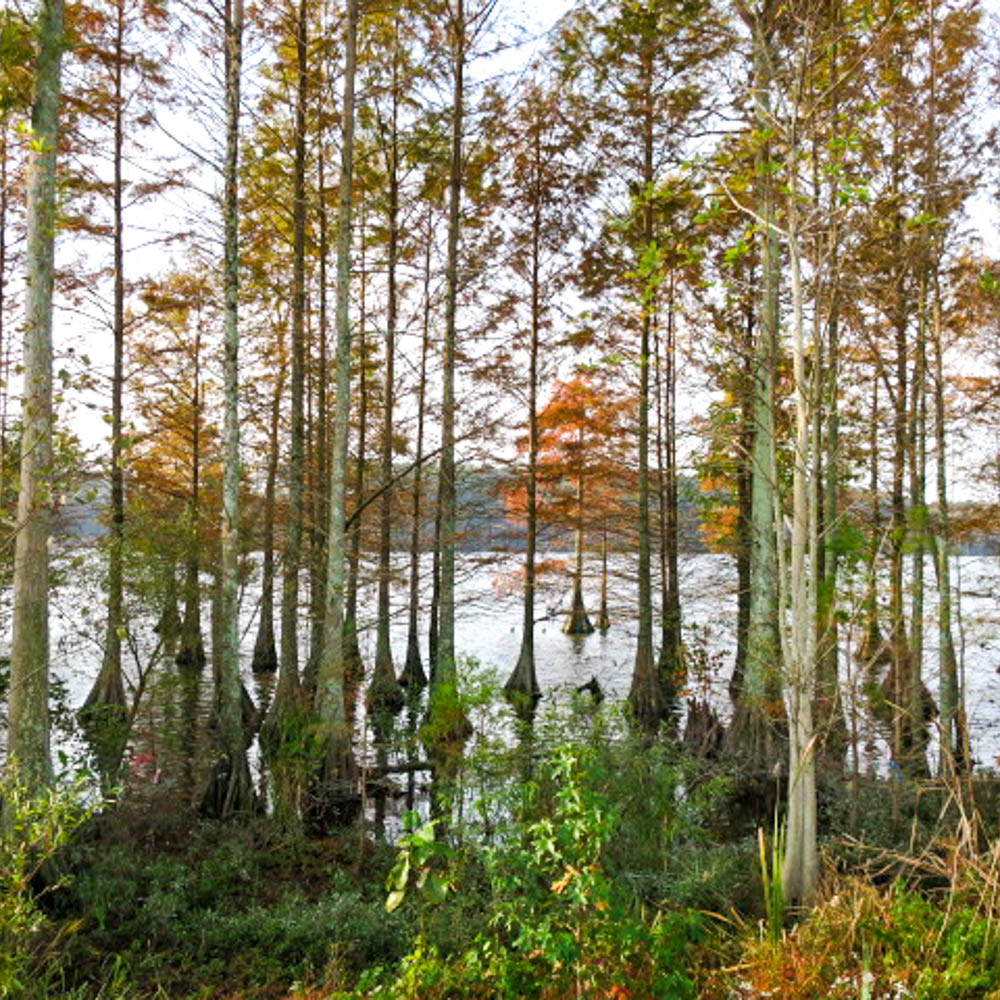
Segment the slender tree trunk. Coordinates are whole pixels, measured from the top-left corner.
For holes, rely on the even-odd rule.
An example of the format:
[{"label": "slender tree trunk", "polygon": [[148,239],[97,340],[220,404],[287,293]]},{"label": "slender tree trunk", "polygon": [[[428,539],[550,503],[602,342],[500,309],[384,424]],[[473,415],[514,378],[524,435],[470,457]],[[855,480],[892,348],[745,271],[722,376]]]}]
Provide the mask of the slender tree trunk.
[{"label": "slender tree trunk", "polygon": [[32,140],[28,180],[27,288],[24,342],[21,463],[18,510],[18,531],[15,544],[13,618],[8,736],[8,771],[15,769],[30,794],[38,794],[52,779],[49,739],[48,687],[49,667],[48,585],[52,487],[52,328],[56,210],[56,161],[58,144],[61,59],[63,44],[63,0],[42,0],[38,17],[38,46],[32,105]]},{"label": "slender tree trunk", "polygon": [[[652,733],[666,717],[669,707],[653,655],[651,562],[649,495],[649,426],[651,334],[653,302],[644,294],[641,320],[638,450],[638,631],[636,652],[628,702],[636,720],[645,733]],[[642,53],[642,77],[645,101],[643,117],[643,134],[644,154],[643,175],[644,189],[647,193],[643,207],[643,239],[645,248],[653,243],[653,219],[650,193],[654,179],[653,152],[652,55],[648,50]]]},{"label": "slender tree trunk", "polygon": [[7,229],[9,209],[8,186],[8,166],[9,146],[8,142],[9,116],[5,110],[0,110],[0,518],[7,521],[7,470],[8,466],[7,411],[9,395],[9,383],[7,365],[8,342],[9,338],[6,324],[8,251]]},{"label": "slender tree trunk", "polygon": [[428,659],[430,670],[430,682],[433,687],[438,659],[438,652],[440,627],[441,581],[441,507],[440,474],[439,470],[438,487],[435,497],[435,511],[432,556],[431,579],[431,602],[428,626]]},{"label": "slender tree trunk", "polygon": [[353,801],[351,744],[344,699],[344,607],[345,585],[345,493],[350,397],[350,325],[349,310],[355,102],[354,98],[359,10],[358,0],[348,0],[341,153],[342,157],[337,227],[336,362],[336,384],[333,450],[330,465],[330,525],[328,539],[328,584],[323,651],[318,667],[315,701],[321,750],[317,813],[324,822],[345,818],[338,803]]},{"label": "slender tree trunk", "polygon": [[[749,759],[752,769],[769,773],[779,758],[776,733],[782,714],[778,625],[777,537],[775,515],[774,373],[776,368],[779,319],[780,254],[774,224],[776,214],[774,182],[767,169],[771,154],[766,141],[756,153],[759,213],[764,221],[761,256],[761,303],[753,354],[753,449],[751,461],[751,537],[749,614],[747,626],[747,652],[740,696],[730,733],[731,744]],[[758,16],[753,22],[755,113],[757,127],[765,136],[772,128],[770,101],[771,82],[769,26]]]},{"label": "slender tree trunk", "polygon": [[300,684],[298,663],[299,577],[302,561],[304,456],[305,450],[304,394],[305,390],[305,235],[306,108],[308,97],[307,48],[307,0],[299,0],[296,22],[297,86],[295,112],[295,137],[293,183],[293,252],[290,392],[291,396],[290,447],[288,466],[288,508],[283,555],[279,681],[272,707],[274,714],[283,712],[289,699],[297,698]]},{"label": "slender tree trunk", "polygon": [[464,84],[466,31],[464,0],[455,0],[455,13],[451,19],[453,54],[452,143],[449,182],[449,214],[447,244],[444,352],[442,383],[442,437],[439,484],[441,511],[441,568],[440,617],[436,667],[432,679],[432,689],[454,688],[456,683],[455,638],[456,485],[455,480],[455,416],[456,327],[459,278],[458,270],[461,200],[463,177]]},{"label": "slender tree trunk", "polygon": [[251,667],[255,673],[272,673],[279,668],[274,632],[274,586],[275,574],[274,555],[275,525],[275,503],[278,463],[280,410],[284,381],[284,365],[282,364],[275,387],[271,407],[269,435],[269,448],[264,500],[264,525],[260,614]]},{"label": "slender tree trunk", "polygon": [[908,651],[904,612],[904,549],[906,537],[904,481],[905,473],[907,402],[908,397],[906,320],[904,309],[902,264],[898,257],[901,240],[901,220],[897,220],[896,248],[897,252],[897,314],[894,320],[896,348],[896,384],[893,405],[894,417],[890,549],[890,646],[892,658],[891,677],[891,695],[893,722],[892,753],[895,764],[902,769],[908,756],[905,713],[907,703]]},{"label": "slender tree trunk", "polygon": [[255,799],[246,750],[243,711],[243,687],[240,672],[238,586],[240,539],[239,329],[238,324],[239,285],[238,206],[238,177],[240,94],[244,16],[243,0],[227,0],[225,10],[226,145],[224,183],[224,457],[218,638],[220,642],[217,698],[222,759],[216,766],[214,787],[210,791],[210,812],[223,819],[252,810]]},{"label": "slender tree trunk", "polygon": [[798,238],[796,169],[796,130],[793,124],[789,158],[792,164],[786,214],[787,218],[793,314],[793,363],[796,429],[793,475],[793,502],[789,584],[790,589],[789,626],[785,653],[789,722],[788,810],[785,855],[782,870],[782,888],[787,898],[808,906],[815,896],[819,872],[816,811],[815,746],[812,710],[815,693],[818,524],[813,483],[815,452],[810,446],[810,435],[813,429],[812,409],[815,396],[815,364],[812,379],[807,384],[800,252]]},{"label": "slender tree trunk", "polygon": [[354,509],[356,513],[348,530],[349,539],[346,605],[344,630],[346,705],[349,720],[353,723],[357,692],[363,681],[364,669],[360,649],[357,617],[362,541],[362,517],[359,512],[363,510],[367,465],[367,442],[369,395],[368,391],[367,290],[368,274],[366,262],[366,218],[362,206],[360,224],[361,232],[359,278],[360,284],[358,330],[358,432],[354,487]]},{"label": "slender tree trunk", "polygon": [[729,685],[729,694],[734,706],[739,706],[745,672],[750,615],[752,541],[753,533],[752,504],[752,479],[754,435],[754,366],[756,269],[752,267],[749,278],[744,321],[739,353],[743,360],[738,376],[739,383],[738,394],[740,413],[740,423],[736,477],[738,514],[736,563],[738,584],[736,652],[734,666]]},{"label": "slender tree trunk", "polygon": [[193,346],[194,362],[192,376],[191,408],[192,414],[191,443],[191,480],[186,512],[185,567],[183,590],[184,606],[179,647],[176,660],[178,666],[188,678],[196,678],[207,662],[201,631],[201,600],[199,580],[200,564],[200,547],[201,437],[203,390],[201,379],[201,330],[200,319]]},{"label": "slender tree trunk", "polygon": [[108,577],[107,616],[104,655],[100,672],[81,710],[80,720],[95,755],[103,786],[108,792],[115,784],[128,733],[128,713],[122,676],[121,643],[125,625],[123,591],[124,526],[125,521],[123,453],[122,402],[124,378],[124,297],[123,179],[124,113],[123,77],[124,3],[117,2],[114,58],[113,217],[113,346],[110,497],[111,527],[108,543]]},{"label": "slender tree trunk", "polygon": [[927,735],[924,723],[924,687],[922,677],[925,578],[924,565],[927,535],[926,484],[926,340],[928,284],[926,275],[922,278],[911,402],[909,442],[910,470],[910,520],[913,526],[911,601],[911,637],[908,678],[906,684],[908,742],[911,748],[913,775],[920,777],[929,776],[926,758]]},{"label": "slender tree trunk", "polygon": [[175,557],[171,554],[163,559],[162,573],[163,587],[163,608],[154,630],[162,640],[164,657],[171,662],[176,655],[181,629],[181,619],[179,614]]},{"label": "slender tree trunk", "polygon": [[381,460],[381,482],[376,651],[372,682],[366,695],[379,743],[387,738],[393,717],[404,707],[404,696],[395,674],[390,638],[391,610],[390,604],[393,482],[392,472],[395,392],[395,355],[398,306],[397,277],[399,240],[398,116],[399,62],[398,51],[398,19],[394,26],[392,73],[392,105],[388,151],[388,191],[387,316]]},{"label": "slender tree trunk", "polygon": [[934,413],[938,512],[936,531],[936,564],[938,591],[938,639],[940,668],[941,774],[945,777],[953,768],[959,772],[967,771],[970,765],[964,722],[964,713],[958,679],[958,668],[952,629],[952,601],[950,577],[950,523],[946,459],[946,413],[944,395],[943,352],[940,307],[940,285],[936,266],[933,277],[932,333],[934,352]]},{"label": "slender tree trunk", "polygon": [[327,528],[329,520],[329,485],[328,400],[327,385],[329,376],[328,351],[328,327],[327,264],[329,251],[328,218],[326,205],[325,154],[320,142],[317,157],[318,179],[319,267],[318,368],[315,423],[316,461],[315,466],[316,486],[314,499],[311,556],[310,610],[311,616],[310,653],[304,678],[304,685],[310,696],[315,688],[316,671],[323,643],[323,619],[325,614],[327,561]]},{"label": "slender tree trunk", "polygon": [[426,390],[427,384],[427,363],[429,347],[431,306],[430,289],[433,223],[429,208],[423,276],[423,322],[419,381],[417,399],[417,417],[416,448],[411,521],[408,626],[407,656],[400,681],[407,689],[409,701],[427,685],[427,678],[421,661],[418,625],[421,540],[421,521]]},{"label": "slender tree trunk", "polygon": [[881,544],[881,518],[878,475],[879,463],[879,431],[880,417],[879,394],[879,377],[872,379],[872,394],[869,441],[869,491],[871,506],[871,527],[870,540],[865,557],[865,593],[862,601],[863,633],[858,655],[866,675],[865,682],[875,681],[877,666],[888,654],[879,623],[876,572],[877,559]]},{"label": "slender tree trunk", "polygon": [[610,627],[610,622],[608,600],[608,533],[606,520],[602,524],[601,557],[601,582],[597,629],[605,633]]},{"label": "slender tree trunk", "polygon": [[445,823],[450,812],[452,788],[456,765],[461,749],[471,730],[458,698],[455,635],[455,583],[457,526],[455,440],[456,409],[455,394],[459,276],[459,250],[463,177],[464,83],[466,45],[465,0],[455,0],[454,14],[448,6],[451,34],[453,83],[451,152],[447,241],[445,316],[442,380],[441,445],[438,491],[440,526],[440,572],[437,639],[432,671],[424,742],[434,766],[431,805],[432,814]]},{"label": "slender tree trunk", "polygon": [[[823,436],[823,448],[816,453],[821,466],[816,486],[818,506],[821,514],[820,536],[823,542],[817,551],[817,569],[822,582],[818,606],[816,724],[821,737],[820,751],[827,766],[834,775],[842,773],[847,740],[839,678],[839,633],[837,612],[837,593],[840,565],[839,546],[834,543],[839,530],[839,491],[842,475],[839,402],[840,382],[840,259],[841,231],[838,215],[840,208],[840,185],[835,175],[830,185],[829,210],[832,220],[829,238],[829,253],[831,277],[829,293],[829,312],[826,322],[825,365],[822,378],[822,399],[817,408],[817,432]],[[817,204],[820,198],[819,156],[814,154],[814,182]],[[835,43],[832,55],[834,76],[838,66],[838,49]],[[836,7],[831,15],[834,23],[839,23],[840,13]],[[839,104],[834,94],[833,114],[838,117]],[[820,423],[825,418],[825,436]]]},{"label": "slender tree trunk", "polygon": [[585,519],[585,467],[584,434],[581,426],[577,444],[577,450],[579,457],[579,467],[577,472],[576,521],[574,536],[574,564],[571,606],[563,627],[563,633],[570,635],[587,635],[595,630],[588,616],[583,596],[583,570]]},{"label": "slender tree trunk", "polygon": [[[930,326],[933,354],[933,396],[937,506],[936,524],[930,526],[929,543],[934,557],[938,590],[938,628],[940,727],[940,748],[939,773],[943,777],[968,771],[970,766],[964,710],[958,679],[958,667],[952,630],[952,600],[950,578],[950,522],[947,483],[946,440],[940,274],[942,249],[940,233],[932,232],[928,239],[930,314]],[[939,131],[936,110],[938,106],[938,67],[937,8],[935,0],[928,0],[930,91],[928,105],[931,110],[927,139],[927,166],[928,211],[932,218],[937,218]]]},{"label": "slender tree trunk", "polygon": [[676,276],[672,270],[668,276],[667,319],[662,366],[658,346],[656,352],[659,385],[657,395],[659,410],[657,444],[659,460],[659,504],[661,544],[661,578],[662,598],[661,645],[658,666],[664,691],[671,706],[676,704],[678,692],[684,685],[681,612],[679,585],[679,539],[678,482],[676,462],[676,320],[675,286]]},{"label": "slender tree trunk", "polygon": [[537,678],[534,651],[534,635],[537,533],[537,468],[539,437],[537,402],[539,340],[541,317],[540,249],[542,225],[542,161],[540,129],[536,128],[533,140],[533,165],[530,299],[531,307],[528,383],[528,460],[526,487],[526,530],[525,573],[522,621],[522,642],[517,662],[503,691],[523,720],[532,721],[541,693]]}]

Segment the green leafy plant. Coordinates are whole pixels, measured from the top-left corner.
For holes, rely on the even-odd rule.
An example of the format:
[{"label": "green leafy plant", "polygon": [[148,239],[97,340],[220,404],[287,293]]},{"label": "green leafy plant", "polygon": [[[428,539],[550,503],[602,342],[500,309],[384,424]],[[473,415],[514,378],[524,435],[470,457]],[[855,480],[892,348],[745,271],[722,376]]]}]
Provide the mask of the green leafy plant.
[{"label": "green leafy plant", "polygon": [[433,864],[436,860],[446,864],[451,852],[447,844],[436,840],[433,820],[421,824],[417,812],[409,812],[404,818],[404,827],[407,831],[398,841],[398,852],[396,861],[386,880],[387,896],[384,909],[389,913],[395,911],[405,900],[411,882],[427,903],[437,905],[444,901],[451,886],[447,878],[433,868]]},{"label": "green leafy plant", "polygon": [[69,781],[55,783],[41,793],[31,794],[15,774],[0,784],[0,797],[3,807],[3,832],[0,838],[0,996],[30,996],[28,978],[35,966],[41,962],[40,950],[46,918],[39,905],[40,897],[65,884],[65,878],[57,875],[53,866],[53,858],[91,814],[98,803],[87,797],[90,792],[90,778],[82,774]]},{"label": "green leafy plant", "polygon": [[768,863],[766,839],[763,828],[758,828],[759,853],[764,900],[767,940],[776,947],[781,939],[785,915],[785,902],[782,881],[782,867],[784,859],[785,841],[785,831],[784,824],[780,823],[776,810],[770,853],[770,863]]},{"label": "green leafy plant", "polygon": [[564,745],[554,751],[537,784],[528,787],[523,818],[508,835],[487,852],[486,865],[494,897],[491,919],[494,935],[486,947],[505,996],[530,995],[552,987],[566,995],[613,995],[623,982],[630,982],[631,995],[685,997],[693,994],[684,971],[683,950],[693,928],[677,928],[673,915],[661,914],[649,926],[635,913],[632,897],[615,884],[604,863],[603,852],[618,823],[614,804],[591,784],[588,769],[593,763],[592,750]]}]

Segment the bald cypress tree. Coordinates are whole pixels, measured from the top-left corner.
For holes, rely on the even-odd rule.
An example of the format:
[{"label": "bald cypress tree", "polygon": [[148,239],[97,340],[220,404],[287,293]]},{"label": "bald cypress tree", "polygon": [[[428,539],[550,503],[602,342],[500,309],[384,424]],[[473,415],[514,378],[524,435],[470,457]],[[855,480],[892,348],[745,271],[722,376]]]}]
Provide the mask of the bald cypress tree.
[{"label": "bald cypress tree", "polygon": [[49,636],[48,613],[49,567],[48,543],[50,534],[52,495],[52,334],[56,213],[56,164],[58,144],[64,6],[62,0],[41,0],[37,22],[38,47],[31,115],[33,138],[28,180],[27,296],[24,341],[24,378],[18,530],[15,546],[13,620],[8,745],[8,767],[13,767],[30,792],[37,792],[51,780],[48,698],[49,676]]}]

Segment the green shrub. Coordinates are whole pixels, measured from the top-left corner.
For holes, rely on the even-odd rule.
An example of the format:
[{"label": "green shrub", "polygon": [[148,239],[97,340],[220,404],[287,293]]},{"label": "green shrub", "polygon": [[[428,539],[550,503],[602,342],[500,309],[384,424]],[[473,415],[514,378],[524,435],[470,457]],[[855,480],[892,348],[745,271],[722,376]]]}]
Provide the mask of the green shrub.
[{"label": "green shrub", "polygon": [[73,780],[54,783],[40,794],[30,794],[16,776],[0,782],[0,797],[3,813],[3,831],[0,837],[0,996],[46,996],[42,965],[48,965],[44,972],[51,977],[56,972],[44,951],[48,921],[40,906],[42,896],[65,884],[66,879],[57,875],[54,858],[93,811],[94,803],[88,805],[89,779],[82,774]]}]

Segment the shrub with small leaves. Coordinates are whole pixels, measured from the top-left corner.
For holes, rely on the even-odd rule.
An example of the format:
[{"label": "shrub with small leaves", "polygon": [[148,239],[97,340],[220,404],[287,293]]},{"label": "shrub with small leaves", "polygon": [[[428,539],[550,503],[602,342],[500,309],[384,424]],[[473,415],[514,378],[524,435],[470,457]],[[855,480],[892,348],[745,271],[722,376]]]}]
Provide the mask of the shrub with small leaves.
[{"label": "shrub with small leaves", "polygon": [[0,798],[2,802],[3,828],[0,838],[0,996],[30,996],[29,978],[39,958],[38,949],[46,919],[39,906],[39,895],[54,890],[64,882],[51,871],[52,859],[93,811],[96,803],[87,801],[91,783],[88,776],[80,775],[69,781],[55,783],[40,793],[31,794],[15,775],[0,782]]}]

